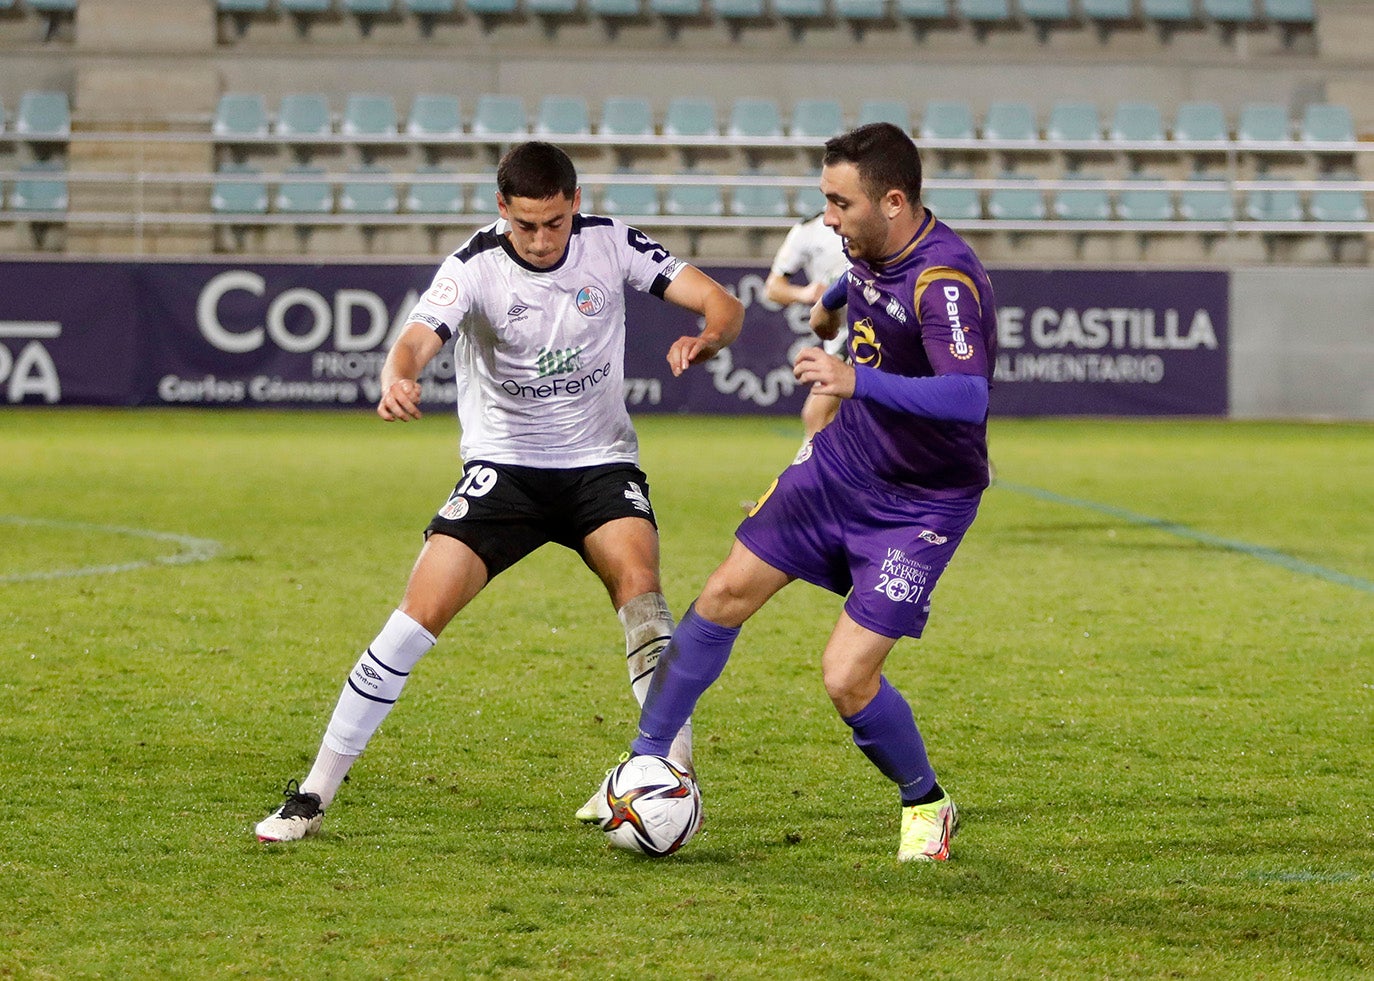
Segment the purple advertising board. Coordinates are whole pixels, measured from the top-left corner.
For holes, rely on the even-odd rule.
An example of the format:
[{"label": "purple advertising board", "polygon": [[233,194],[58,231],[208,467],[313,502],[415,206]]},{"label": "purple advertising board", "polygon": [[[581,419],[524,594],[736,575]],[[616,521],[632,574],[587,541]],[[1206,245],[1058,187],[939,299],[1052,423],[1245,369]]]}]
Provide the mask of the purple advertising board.
[{"label": "purple advertising board", "polygon": [[[32,261],[0,263],[0,404],[66,404],[362,408],[376,404],[378,369],[417,296],[429,286],[434,267],[406,264]],[[1003,269],[992,272],[999,303],[999,346],[992,400],[995,415],[1224,415],[1227,410],[1228,276],[1225,272]],[[745,302],[746,320],[741,340],[715,360],[674,379],[664,357],[674,339],[700,329],[693,314],[634,291],[627,302],[626,401],[636,413],[795,414],[804,398],[789,369],[797,351],[814,342],[803,307],[781,309],[764,298],[765,268],[705,266]],[[425,403],[452,404],[454,364],[446,349],[426,370]]]}]

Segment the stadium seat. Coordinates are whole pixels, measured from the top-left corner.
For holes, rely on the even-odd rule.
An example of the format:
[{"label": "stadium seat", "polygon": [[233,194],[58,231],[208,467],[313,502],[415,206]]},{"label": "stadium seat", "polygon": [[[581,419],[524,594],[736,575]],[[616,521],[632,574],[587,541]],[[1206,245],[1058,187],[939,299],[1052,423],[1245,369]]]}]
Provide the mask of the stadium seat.
[{"label": "stadium seat", "polygon": [[1177,109],[1173,130],[1173,140],[1180,142],[1216,142],[1229,140],[1229,135],[1225,115],[1220,105],[1212,102],[1190,102],[1181,104]]},{"label": "stadium seat", "polygon": [[219,98],[211,132],[218,137],[265,137],[269,131],[269,121],[264,97],[256,94],[240,93],[225,93]]},{"label": "stadium seat", "polygon": [[[1043,193],[1037,185],[1032,187],[994,188],[989,193],[987,207],[989,217],[1000,220],[1033,221],[1043,220],[1047,215]],[[1003,174],[1000,179],[1007,180],[1026,181],[1020,174]]]},{"label": "stadium seat", "polygon": [[1163,24],[1179,24],[1195,22],[1196,18],[1193,0],[1141,0],[1141,12],[1147,20]]},{"label": "stadium seat", "polygon": [[1152,103],[1138,102],[1124,102],[1117,105],[1108,133],[1109,139],[1119,142],[1161,142],[1166,139],[1162,114],[1158,106]]},{"label": "stadium seat", "polygon": [[[1312,191],[1307,212],[1313,220],[1331,222],[1367,222],[1371,218],[1363,192],[1355,190],[1332,187]],[[1355,175],[1348,175],[1347,179],[1351,179]]]},{"label": "stadium seat", "polygon": [[714,16],[725,24],[733,36],[737,37],[746,24],[762,21],[765,17],[765,7],[764,0],[712,0],[711,7]]},{"label": "stadium seat", "polygon": [[555,22],[560,18],[570,18],[578,13],[578,0],[523,0],[526,11],[538,17]]},{"label": "stadium seat", "polygon": [[771,7],[775,16],[780,19],[791,23],[795,34],[805,22],[824,18],[826,14],[826,7],[825,0],[771,0]]},{"label": "stadium seat", "polygon": [[1105,41],[1114,28],[1135,22],[1134,0],[1078,0],[1083,15],[1090,25],[1095,28],[1099,37]]},{"label": "stadium seat", "polygon": [[1256,22],[1256,14],[1253,0],[1202,0],[1202,11],[1206,17],[1219,24],[1232,25],[1252,24]]},{"label": "stadium seat", "polygon": [[284,180],[278,185],[274,201],[275,211],[291,214],[324,214],[333,211],[333,189],[327,181],[321,179],[325,173],[324,168],[312,166],[294,166],[286,169],[283,173]]},{"label": "stadium seat", "polygon": [[28,90],[21,93],[13,132],[32,141],[48,140],[64,141],[71,136],[70,104],[66,91],[53,91]]},{"label": "stadium seat", "polygon": [[1009,25],[1012,19],[1009,0],[955,0],[955,8],[958,14],[975,25]]},{"label": "stadium seat", "polygon": [[458,9],[458,0],[400,0],[402,7],[412,16],[416,18],[423,36],[430,36],[436,21],[441,18],[454,16]]},{"label": "stadium seat", "polygon": [[607,97],[602,103],[599,133],[604,136],[651,136],[654,131],[652,110],[648,99],[639,97]]},{"label": "stadium seat", "polygon": [[792,206],[792,214],[800,216],[808,217],[818,214],[823,211],[827,202],[817,186],[809,186],[798,189],[794,192]]},{"label": "stadium seat", "polygon": [[798,99],[793,106],[789,132],[792,137],[819,140],[824,140],[841,132],[843,128],[843,114],[839,101],[827,99]]},{"label": "stadium seat", "polygon": [[[269,9],[271,0],[216,0],[216,9],[222,12],[231,13],[257,14],[266,13]],[[7,6],[13,6],[14,0],[11,1]]]},{"label": "stadium seat", "polygon": [[282,96],[275,128],[276,135],[284,137],[302,137],[306,138],[327,135],[331,132],[331,117],[326,97],[322,95],[293,93]]},{"label": "stadium seat", "polygon": [[1276,222],[1299,221],[1303,219],[1303,210],[1300,196],[1296,190],[1286,189],[1254,190],[1248,193],[1246,199],[1246,216],[1256,221]]},{"label": "stadium seat", "polygon": [[639,19],[643,13],[640,0],[587,0],[589,12],[604,20],[610,33],[615,34],[621,21]]},{"label": "stadium seat", "polygon": [[669,102],[664,121],[663,134],[668,137],[678,137],[719,136],[715,103],[709,99],[688,97],[676,97]]},{"label": "stadium seat", "polygon": [[598,198],[597,209],[600,213],[616,216],[657,216],[660,212],[658,188],[651,184],[609,183],[601,191]]},{"label": "stadium seat", "polygon": [[783,136],[783,129],[778,105],[774,100],[761,98],[741,97],[733,101],[728,122],[727,135],[736,138],[771,138]]},{"label": "stadium seat", "polygon": [[889,20],[888,0],[832,0],[836,17],[848,23],[857,36],[861,39],[864,32],[869,26]]},{"label": "stadium seat", "polygon": [[[211,208],[216,214],[262,214],[267,212],[269,201],[266,182],[259,179],[238,181],[218,181],[212,186]],[[259,178],[261,173],[256,167],[240,164],[226,164],[218,169],[221,175]]]},{"label": "stadium seat", "polygon": [[[449,215],[463,213],[464,191],[462,185],[455,181],[447,180],[442,182],[434,181],[411,182],[407,189],[404,206],[407,212],[417,214]],[[447,176],[449,171],[436,167],[422,167],[416,171],[417,176],[434,177]]]},{"label": "stadium seat", "polygon": [[459,99],[455,96],[422,93],[414,95],[408,115],[405,130],[408,136],[417,137],[449,138],[461,134],[463,129]]},{"label": "stadium seat", "polygon": [[472,123],[472,133],[485,136],[521,136],[527,132],[527,118],[523,98],[518,96],[493,94],[483,94],[478,98]]},{"label": "stadium seat", "polygon": [[894,9],[896,17],[910,24],[918,40],[922,38],[933,27],[948,25],[952,22],[950,0],[894,0]]},{"label": "stadium seat", "polygon": [[586,99],[580,96],[568,95],[548,95],[541,98],[532,132],[540,136],[588,135],[591,131],[590,116]]},{"label": "stadium seat", "polygon": [[1327,143],[1355,143],[1356,135],[1352,114],[1349,108],[1343,105],[1327,104],[1309,104],[1304,111],[1299,128],[1299,138],[1304,142]]},{"label": "stadium seat", "polygon": [[518,11],[518,0],[465,0],[465,5],[468,11],[483,21],[487,21],[514,16]]},{"label": "stadium seat", "polygon": [[990,104],[984,117],[982,133],[984,139],[1000,141],[1032,141],[1038,139],[1038,131],[1033,109],[1029,104],[1017,102],[995,102]]},{"label": "stadium seat", "polygon": [[342,9],[356,19],[363,36],[369,36],[376,19],[389,16],[393,13],[396,0],[342,0]]},{"label": "stadium seat", "polygon": [[1198,186],[1185,188],[1179,195],[1179,214],[1184,220],[1196,222],[1231,222],[1235,217],[1234,201],[1228,187],[1222,182],[1198,181]]},{"label": "stadium seat", "polygon": [[683,22],[699,20],[705,15],[704,0],[647,0],[648,12],[664,21],[670,35],[676,34]]},{"label": "stadium seat", "polygon": [[329,13],[333,5],[333,0],[277,0],[279,6],[288,13],[306,15]]},{"label": "stadium seat", "polygon": [[388,95],[354,93],[348,95],[340,125],[341,134],[357,138],[376,137],[391,138],[397,135],[398,119],[394,100]]},{"label": "stadium seat", "polygon": [[743,185],[731,188],[731,214],[748,217],[785,217],[789,212],[785,189],[775,185]]},{"label": "stadium seat", "polygon": [[1289,46],[1298,34],[1313,31],[1316,21],[1316,13],[1314,0],[1262,0],[1262,15],[1281,30],[1284,44]]},{"label": "stadium seat", "polygon": [[1119,218],[1128,221],[1171,221],[1174,217],[1174,206],[1171,192],[1152,179],[1141,179],[1139,186],[1117,192],[1116,211]]},{"label": "stadium seat", "polygon": [[1063,26],[1074,20],[1070,0],[1019,0],[1019,5],[1022,16],[1032,24],[1038,36],[1042,41],[1046,39],[1053,28],[1057,26]]},{"label": "stadium seat", "polygon": [[69,203],[68,192],[64,165],[55,161],[29,163],[20,167],[20,177],[16,179],[11,192],[9,205],[12,210],[27,212],[58,212],[67,210]]},{"label": "stadium seat", "polygon": [[1241,109],[1237,124],[1236,138],[1239,143],[1265,143],[1282,142],[1291,139],[1291,122],[1286,107],[1276,104],[1245,104]]},{"label": "stadium seat", "polygon": [[888,122],[897,126],[907,133],[911,133],[911,123],[910,108],[906,102],[891,100],[865,100],[860,107],[858,124],[863,125],[875,122]]},{"label": "stadium seat", "polygon": [[1045,133],[1047,139],[1055,141],[1093,141],[1101,139],[1101,128],[1097,107],[1090,103],[1068,102],[1059,102],[1052,107]]},{"label": "stadium seat", "polygon": [[467,213],[495,219],[499,214],[497,202],[497,185],[493,182],[485,182],[476,185],[471,189],[467,203]]},{"label": "stadium seat", "polygon": [[1056,218],[1063,220],[1084,221],[1103,221],[1111,218],[1111,205],[1107,190],[1089,188],[1065,189],[1055,191],[1053,202],[1053,212]]},{"label": "stadium seat", "polygon": [[[343,183],[339,196],[339,212],[346,214],[395,214],[399,209],[399,196],[393,179],[384,182],[351,180]],[[354,176],[379,177],[391,177],[388,168],[377,166],[365,166],[349,172]]]},{"label": "stadium seat", "polygon": [[[664,204],[664,213],[669,215],[703,217],[724,215],[724,203],[720,185],[713,183],[688,184],[675,180],[669,184]],[[698,171],[687,172],[687,176],[710,177],[709,173]]]},{"label": "stadium seat", "polygon": [[[940,188],[926,186],[922,192],[922,202],[938,218],[946,222],[971,220],[982,218],[982,211],[979,192],[972,188]],[[969,179],[972,174],[951,172],[938,175],[942,179]]]},{"label": "stadium seat", "polygon": [[934,100],[927,103],[920,124],[918,134],[921,139],[934,141],[967,140],[975,139],[976,134],[973,114],[969,105],[963,102],[943,101]]}]

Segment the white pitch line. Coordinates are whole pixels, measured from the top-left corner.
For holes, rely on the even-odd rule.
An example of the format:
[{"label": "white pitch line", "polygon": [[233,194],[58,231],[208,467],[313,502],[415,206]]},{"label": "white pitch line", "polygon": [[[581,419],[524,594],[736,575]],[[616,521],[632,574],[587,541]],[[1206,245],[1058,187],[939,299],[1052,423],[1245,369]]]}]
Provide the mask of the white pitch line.
[{"label": "white pitch line", "polygon": [[140,528],[8,515],[0,515],[0,524],[89,533],[93,532],[128,536],[172,543],[178,546],[178,551],[172,554],[139,561],[34,572],[0,575],[0,584],[50,580],[126,572],[158,565],[180,565],[211,560],[220,552],[222,545],[217,541]]}]

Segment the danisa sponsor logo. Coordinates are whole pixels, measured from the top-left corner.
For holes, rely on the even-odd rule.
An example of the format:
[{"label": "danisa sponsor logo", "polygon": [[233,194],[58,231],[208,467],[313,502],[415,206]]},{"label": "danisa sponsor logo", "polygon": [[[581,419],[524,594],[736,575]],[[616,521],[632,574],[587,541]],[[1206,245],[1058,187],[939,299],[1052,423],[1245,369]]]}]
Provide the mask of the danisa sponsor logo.
[{"label": "danisa sponsor logo", "polygon": [[608,362],[584,374],[566,378],[556,378],[536,384],[525,385],[509,379],[501,384],[502,389],[511,395],[535,400],[579,396],[598,385],[610,375],[612,370],[612,363]]},{"label": "danisa sponsor logo", "polygon": [[950,350],[954,357],[960,360],[967,360],[972,357],[973,351],[967,340],[961,321],[958,302],[961,294],[958,285],[946,285],[943,291],[946,302],[946,311],[949,318],[952,338]]}]

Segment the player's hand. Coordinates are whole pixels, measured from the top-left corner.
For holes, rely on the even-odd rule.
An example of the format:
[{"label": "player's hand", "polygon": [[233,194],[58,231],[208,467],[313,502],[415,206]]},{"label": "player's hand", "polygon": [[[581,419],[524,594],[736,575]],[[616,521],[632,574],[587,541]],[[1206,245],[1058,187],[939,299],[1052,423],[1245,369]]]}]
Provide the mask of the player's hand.
[{"label": "player's hand", "polygon": [[812,305],[810,316],[810,326],[814,333],[822,340],[832,340],[837,336],[843,324],[843,318],[840,310],[832,311],[825,308],[818,298]]},{"label": "player's hand", "polygon": [[821,348],[811,347],[802,350],[794,363],[794,377],[803,384],[809,384],[813,393],[851,399],[855,389],[855,370],[847,362],[826,353]]},{"label": "player's hand", "polygon": [[817,304],[827,289],[827,283],[821,279],[817,279],[810,282],[800,288],[798,301],[811,305]]},{"label": "player's hand", "polygon": [[420,419],[422,415],[419,405],[421,397],[421,383],[404,377],[392,383],[384,393],[377,407],[378,415],[385,421],[407,421]]},{"label": "player's hand", "polygon": [[719,352],[721,346],[700,335],[696,336],[682,336],[672,345],[667,355],[667,359],[674,376],[680,376],[689,366],[709,360]]}]

